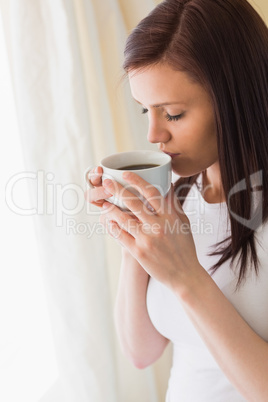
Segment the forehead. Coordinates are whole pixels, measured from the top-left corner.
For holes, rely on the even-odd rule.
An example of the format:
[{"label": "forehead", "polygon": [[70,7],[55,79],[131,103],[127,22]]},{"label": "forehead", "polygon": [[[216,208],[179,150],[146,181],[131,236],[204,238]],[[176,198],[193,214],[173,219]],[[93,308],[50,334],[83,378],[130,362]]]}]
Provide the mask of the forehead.
[{"label": "forehead", "polygon": [[150,105],[166,103],[190,103],[194,100],[199,99],[207,95],[205,91],[201,85],[197,83],[194,83],[187,73],[182,71],[176,71],[169,66],[164,64],[158,64],[160,65],[151,66],[145,69],[131,71],[128,76],[132,95],[137,101],[145,105]]}]

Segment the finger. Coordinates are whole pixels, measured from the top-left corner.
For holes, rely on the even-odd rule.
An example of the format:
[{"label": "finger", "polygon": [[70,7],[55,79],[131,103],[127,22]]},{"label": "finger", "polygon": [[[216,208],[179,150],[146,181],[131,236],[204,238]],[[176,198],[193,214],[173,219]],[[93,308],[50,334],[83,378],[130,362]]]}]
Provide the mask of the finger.
[{"label": "finger", "polygon": [[149,183],[136,174],[132,172],[124,172],[122,176],[124,180],[125,180],[141,194],[143,198],[147,200],[147,202],[156,212],[160,212],[163,210],[164,204],[164,198],[161,194],[159,190],[153,185]]},{"label": "finger", "polygon": [[153,185],[149,183],[143,179],[138,175],[132,172],[124,172],[123,175],[123,179],[125,180],[132,185],[139,188],[143,190],[142,194],[144,198],[148,201],[155,211],[160,212],[161,212],[164,206],[164,198],[161,194],[160,190],[161,190],[160,186]]},{"label": "finger", "polygon": [[[168,213],[173,213],[171,212],[176,211],[181,208],[181,206],[174,191],[174,186],[172,183],[169,191],[165,198],[167,206],[167,208],[166,209]],[[177,202],[178,200],[178,204]]]},{"label": "finger", "polygon": [[151,211],[147,207],[138,197],[138,196],[133,193],[133,191],[137,191],[137,194],[140,194],[139,190],[143,191],[131,185],[130,191],[127,187],[124,187],[116,181],[112,180],[104,179],[103,184],[104,188],[110,193],[115,196],[115,198],[120,200],[125,206],[128,209],[142,222],[146,222],[150,221],[150,217],[156,213]]},{"label": "finger", "polygon": [[174,189],[174,185],[172,183],[171,188],[166,198],[167,200],[167,202],[172,209],[180,219],[183,222],[188,222],[188,219],[184,211],[179,198]]},{"label": "finger", "polygon": [[101,186],[102,184],[102,178],[103,170],[101,166],[97,166],[88,172],[87,176],[87,180],[95,187]]},{"label": "finger", "polygon": [[138,235],[142,226],[140,222],[135,218],[137,217],[133,218],[132,214],[122,210],[116,206],[107,202],[103,203],[103,208],[102,219],[108,221],[113,221],[117,223],[118,227],[130,234],[135,239]]},{"label": "finger", "polygon": [[133,252],[135,244],[135,240],[130,234],[126,232],[121,228],[120,228],[116,222],[110,221],[108,224],[107,229],[110,235],[114,238],[124,247],[130,252],[132,251]]},{"label": "finger", "polygon": [[105,201],[106,200],[94,201],[89,201],[90,197],[88,193],[91,190],[86,190],[88,191],[84,192],[84,196],[85,200],[93,205],[97,206],[98,207],[102,207],[102,206]]},{"label": "finger", "polygon": [[88,189],[85,193],[85,198],[87,202],[92,203],[105,200],[106,199],[112,196],[112,194],[107,191],[103,186],[99,187],[96,187],[92,189]]}]

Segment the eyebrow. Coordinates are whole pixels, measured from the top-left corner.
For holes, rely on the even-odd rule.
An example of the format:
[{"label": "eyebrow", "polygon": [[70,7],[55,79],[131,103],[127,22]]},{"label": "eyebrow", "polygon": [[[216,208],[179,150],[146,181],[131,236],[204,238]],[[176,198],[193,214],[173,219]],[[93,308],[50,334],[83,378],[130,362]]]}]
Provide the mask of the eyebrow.
[{"label": "eyebrow", "polygon": [[[165,106],[176,105],[181,104],[185,105],[185,102],[181,102],[175,101],[177,102],[165,102],[157,104],[150,105],[151,107],[156,108]],[[133,98],[135,101],[141,105],[142,105],[139,101],[134,98]]]}]

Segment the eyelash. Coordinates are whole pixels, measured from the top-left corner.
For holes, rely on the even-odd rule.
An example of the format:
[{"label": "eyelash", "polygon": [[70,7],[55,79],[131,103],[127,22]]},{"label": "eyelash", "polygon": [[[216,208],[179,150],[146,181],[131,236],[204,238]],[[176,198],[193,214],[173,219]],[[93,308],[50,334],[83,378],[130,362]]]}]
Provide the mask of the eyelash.
[{"label": "eyelash", "polygon": [[[166,112],[166,116],[165,117],[167,121],[177,121],[182,117],[184,113],[182,113],[178,115],[172,116],[167,113]],[[144,108],[142,110],[142,114],[146,114],[148,111],[148,109]]]}]

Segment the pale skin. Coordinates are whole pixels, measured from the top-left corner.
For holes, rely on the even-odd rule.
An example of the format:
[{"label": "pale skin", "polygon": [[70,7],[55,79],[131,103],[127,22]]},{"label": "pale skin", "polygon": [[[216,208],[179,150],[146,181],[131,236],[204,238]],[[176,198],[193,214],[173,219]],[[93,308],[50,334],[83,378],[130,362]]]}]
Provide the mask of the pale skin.
[{"label": "pale skin", "polygon": [[[98,167],[90,182],[96,187],[87,193],[86,200],[102,207],[101,221],[108,226],[109,232],[122,247],[123,257],[115,313],[116,326],[121,344],[125,353],[137,367],[142,368],[151,364],[160,357],[169,341],[160,334],[151,323],[146,306],[146,292],[150,275],[167,286],[173,291],[221,368],[225,374],[245,399],[251,401],[266,401],[268,396],[268,344],[252,330],[226,298],[197,259],[194,242],[190,230],[177,233],[164,232],[164,225],[167,220],[172,224],[176,219],[181,226],[190,223],[182,209],[177,209],[178,202],[175,198],[172,189],[166,199],[162,199],[157,189],[151,187],[135,174],[130,173],[125,178],[129,183],[137,185],[155,210],[154,214],[147,212],[140,200],[119,185],[110,180],[101,180],[102,169]],[[148,114],[149,121],[148,140],[153,143],[157,143],[160,150],[178,155],[172,159],[172,170],[182,176],[189,176],[203,171],[203,184],[209,189],[202,194],[208,203],[224,202],[221,184],[213,108],[207,93],[200,85],[191,81],[185,72],[175,71],[163,64],[128,74],[133,98],[140,103]],[[132,214],[128,214],[104,200],[109,193],[122,198]],[[159,231],[142,230],[150,226],[159,228]]]}]

